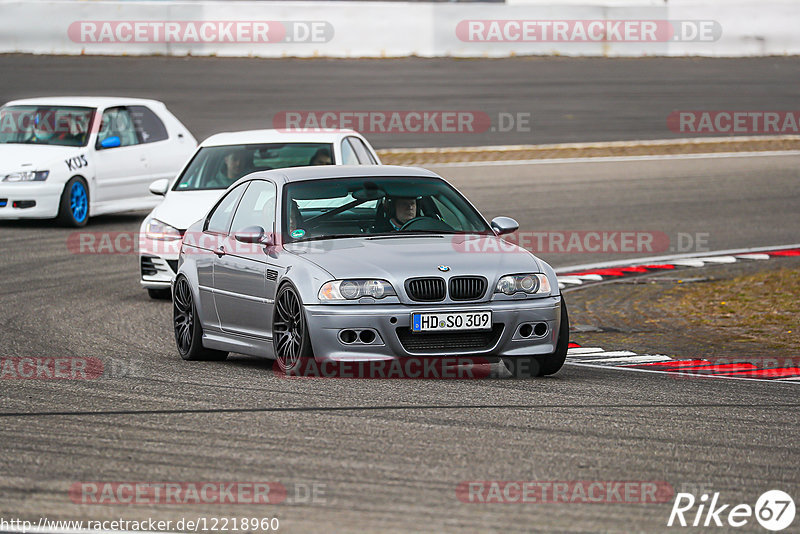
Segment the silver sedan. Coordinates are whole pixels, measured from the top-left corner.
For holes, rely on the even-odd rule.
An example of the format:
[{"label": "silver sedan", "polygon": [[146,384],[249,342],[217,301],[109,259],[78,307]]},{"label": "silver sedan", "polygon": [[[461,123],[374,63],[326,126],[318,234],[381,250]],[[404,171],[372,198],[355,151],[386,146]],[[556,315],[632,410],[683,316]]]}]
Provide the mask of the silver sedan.
[{"label": "silver sedan", "polygon": [[225,359],[230,351],[275,358],[282,371],[295,372],[307,359],[317,362],[356,362],[415,358],[427,360],[452,356],[479,357],[491,362],[501,360],[517,375],[548,375],[559,371],[565,360],[569,339],[568,312],[553,269],[546,263],[500,237],[518,230],[515,220],[501,216],[488,223],[461,193],[433,172],[416,168],[384,166],[332,167],[307,167],[256,172],[238,180],[204,217],[186,230],[181,247],[178,274],[173,284],[174,328],[178,351],[184,359]]}]

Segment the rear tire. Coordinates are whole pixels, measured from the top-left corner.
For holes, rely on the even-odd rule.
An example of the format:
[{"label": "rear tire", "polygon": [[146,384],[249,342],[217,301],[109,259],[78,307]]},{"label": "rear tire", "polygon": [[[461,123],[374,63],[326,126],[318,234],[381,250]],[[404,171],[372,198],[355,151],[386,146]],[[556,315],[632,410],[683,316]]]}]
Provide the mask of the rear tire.
[{"label": "rear tire", "polygon": [[87,224],[89,216],[89,193],[88,186],[85,180],[81,177],[75,177],[72,178],[66,183],[60,199],[59,210],[57,218],[60,224],[70,227],[82,227]]},{"label": "rear tire", "polygon": [[224,360],[228,357],[228,352],[204,348],[202,344],[202,326],[197,316],[196,307],[193,301],[193,295],[187,279],[181,276],[175,283],[175,292],[173,298],[173,322],[176,342],[179,353],[184,360],[210,360],[215,361]]},{"label": "rear tire", "polygon": [[171,299],[172,294],[170,288],[148,288],[147,291],[150,298],[158,300],[167,300]]},{"label": "rear tire", "polygon": [[542,356],[536,356],[538,362],[539,372],[538,376],[545,376],[554,374],[562,368],[566,359],[569,342],[569,321],[566,303],[562,295],[561,304],[561,317],[559,333],[556,349],[553,354]]}]

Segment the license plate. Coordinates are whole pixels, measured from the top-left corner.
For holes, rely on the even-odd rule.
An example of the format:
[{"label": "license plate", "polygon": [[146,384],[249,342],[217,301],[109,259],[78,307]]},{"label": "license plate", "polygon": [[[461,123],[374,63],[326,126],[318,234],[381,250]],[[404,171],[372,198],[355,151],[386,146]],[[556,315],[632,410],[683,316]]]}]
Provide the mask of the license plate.
[{"label": "license plate", "polygon": [[476,312],[432,313],[412,313],[412,332],[445,331],[488,330],[492,328],[492,311],[478,311]]}]

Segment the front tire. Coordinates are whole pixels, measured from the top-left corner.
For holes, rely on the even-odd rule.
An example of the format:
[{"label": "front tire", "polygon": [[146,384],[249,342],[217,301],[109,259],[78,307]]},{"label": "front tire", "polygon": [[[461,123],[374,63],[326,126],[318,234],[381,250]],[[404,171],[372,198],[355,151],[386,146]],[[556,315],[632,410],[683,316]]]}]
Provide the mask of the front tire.
[{"label": "front tire", "polygon": [[564,364],[566,359],[569,342],[569,322],[567,309],[565,301],[562,295],[561,308],[561,316],[559,334],[555,351],[550,354],[539,356],[516,357],[510,358],[503,358],[503,362],[514,378],[525,378],[552,375],[559,371]]},{"label": "front tire", "polygon": [[559,335],[555,351],[551,354],[543,356],[537,356],[539,371],[538,376],[545,376],[554,374],[562,368],[566,359],[569,343],[569,321],[566,303],[562,295],[561,304],[561,317]]},{"label": "front tire", "polygon": [[193,295],[187,279],[181,276],[175,283],[175,291],[173,297],[173,322],[176,342],[179,353],[184,360],[223,360],[227,358],[228,352],[204,348],[202,344],[202,326],[197,316],[196,307],[193,300]]},{"label": "front tire", "polygon": [[291,374],[302,368],[304,358],[314,357],[302,302],[294,289],[291,285],[287,284],[279,289],[275,302],[272,327],[274,350],[278,366],[283,373]]},{"label": "front tire", "polygon": [[60,199],[59,209],[57,220],[63,225],[71,227],[82,227],[87,224],[89,216],[89,193],[88,186],[85,180],[81,177],[76,176],[72,178],[66,183]]}]

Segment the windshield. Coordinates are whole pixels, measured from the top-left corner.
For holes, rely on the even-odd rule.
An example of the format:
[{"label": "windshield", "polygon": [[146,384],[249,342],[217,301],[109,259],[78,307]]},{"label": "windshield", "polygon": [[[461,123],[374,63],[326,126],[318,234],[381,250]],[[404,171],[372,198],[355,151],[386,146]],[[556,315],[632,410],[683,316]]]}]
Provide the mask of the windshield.
[{"label": "windshield", "polygon": [[94,108],[61,106],[32,105],[10,106],[0,108],[0,143],[18,143],[67,146],[85,146],[88,141],[91,120],[94,112]]},{"label": "windshield", "polygon": [[491,231],[479,213],[453,188],[441,179],[431,178],[383,178],[359,177],[289,183],[284,189],[283,216],[284,239],[286,243],[315,239],[324,239],[359,236],[434,234],[486,233]]},{"label": "windshield", "polygon": [[174,186],[174,191],[201,190],[226,189],[240,178],[253,172],[281,168],[334,163],[331,143],[269,143],[265,144],[231,145],[208,147],[200,149]]}]

